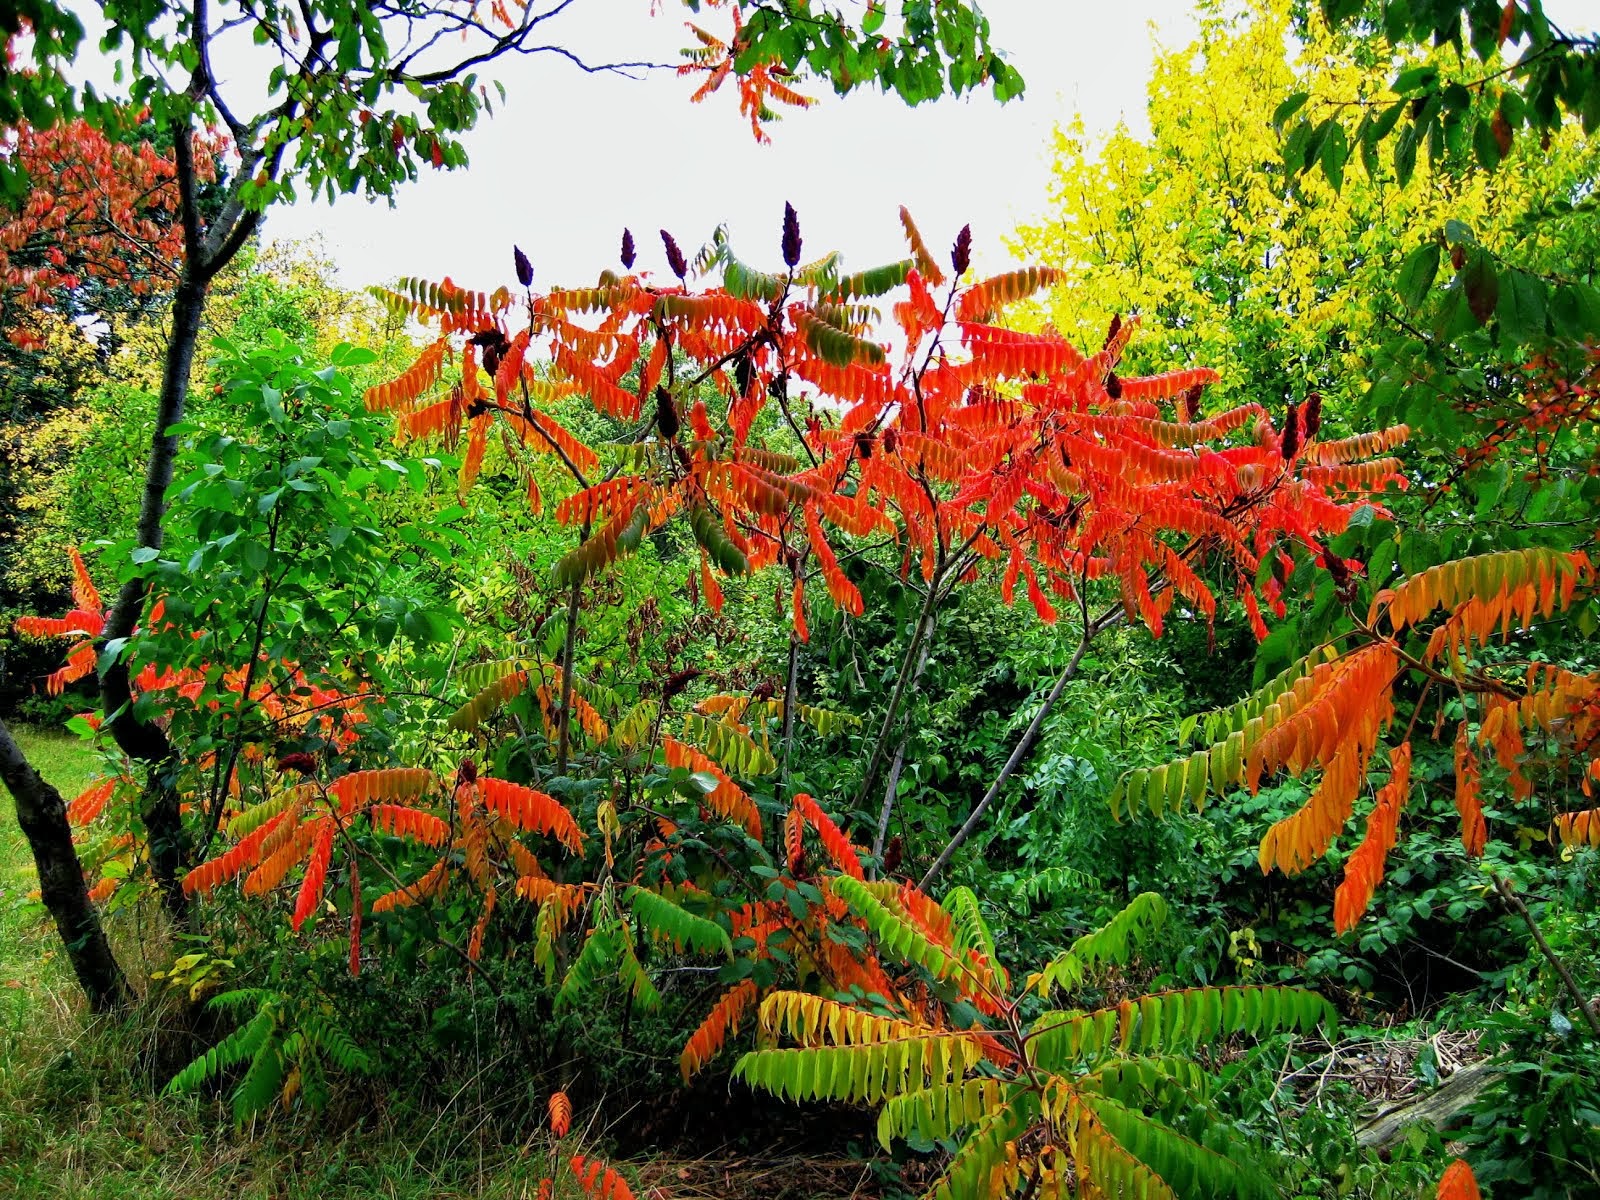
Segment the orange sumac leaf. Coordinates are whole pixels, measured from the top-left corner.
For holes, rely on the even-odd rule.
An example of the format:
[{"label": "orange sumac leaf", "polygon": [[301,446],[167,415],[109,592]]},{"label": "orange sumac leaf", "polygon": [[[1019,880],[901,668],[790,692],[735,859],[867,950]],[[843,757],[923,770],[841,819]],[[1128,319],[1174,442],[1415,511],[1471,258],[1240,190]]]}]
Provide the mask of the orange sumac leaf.
[{"label": "orange sumac leaf", "polygon": [[448,338],[441,338],[425,349],[406,371],[394,380],[369,388],[365,394],[365,405],[369,411],[381,411],[408,406],[437,382],[441,376],[445,357],[451,347]]},{"label": "orange sumac leaf", "polygon": [[1468,1164],[1462,1159],[1456,1159],[1445,1171],[1439,1182],[1436,1195],[1437,1200],[1481,1200],[1481,1194],[1474,1174]]},{"label": "orange sumac leaf", "polygon": [[552,1094],[548,1102],[549,1121],[552,1133],[558,1138],[565,1137],[570,1129],[572,1113],[571,1101],[563,1091],[557,1091]]},{"label": "orange sumac leaf", "polygon": [[749,835],[759,841],[763,835],[759,812],[748,794],[738,787],[714,760],[695,748],[667,735],[662,736],[662,745],[666,761],[669,766],[712,775],[717,781],[717,787],[704,797],[705,804],[725,819],[743,826]]},{"label": "orange sumac leaf", "polygon": [[442,890],[448,880],[448,859],[440,859],[415,883],[380,896],[373,902],[372,912],[376,915],[398,908],[410,907],[437,894]]},{"label": "orange sumac leaf", "polygon": [[688,1040],[680,1056],[680,1069],[686,1082],[719,1052],[729,1036],[736,1034],[742,1020],[752,1007],[757,995],[757,987],[752,979],[741,980],[724,994]]},{"label": "orange sumac leaf", "polygon": [[856,879],[865,879],[860,862],[860,852],[832,819],[826,814],[808,793],[796,793],[793,802],[793,811],[800,813],[806,822],[816,831],[823,846],[838,869]]},{"label": "orange sumac leaf", "polygon": [[1334,909],[1336,931],[1342,934],[1352,929],[1369,907],[1372,895],[1383,876],[1386,856],[1396,843],[1399,817],[1410,785],[1411,747],[1408,740],[1392,751],[1390,757],[1391,777],[1380,790],[1368,819],[1366,836],[1346,862],[1344,877],[1336,892]]},{"label": "orange sumac leaf", "polygon": [[481,955],[484,936],[496,904],[497,889],[491,884],[485,892],[483,909],[471,932],[467,951],[468,959],[473,962],[479,961]]},{"label": "orange sumac leaf", "polygon": [[330,818],[323,818],[315,824],[315,842],[306,866],[306,870],[291,919],[292,927],[297,931],[314,911],[322,899],[327,871],[331,856],[335,831],[334,824]]},{"label": "orange sumac leaf", "polygon": [[586,1195],[598,1200],[634,1200],[634,1196],[627,1184],[614,1169],[600,1162],[575,1155],[570,1159],[570,1165],[579,1186]]},{"label": "orange sumac leaf", "polygon": [[976,284],[963,293],[957,305],[957,318],[964,322],[977,322],[986,320],[997,309],[1021,299],[1062,279],[1063,273],[1053,268],[1039,267],[1027,267],[991,277]]},{"label": "orange sumac leaf", "polygon": [[1565,846],[1591,846],[1600,847],[1600,807],[1557,815],[1552,825],[1551,838]]},{"label": "orange sumac leaf", "polygon": [[246,878],[242,887],[245,895],[260,896],[266,895],[280,885],[290,870],[304,858],[311,849],[326,818],[293,826],[286,824],[277,832],[282,835],[281,840],[276,836],[263,845],[263,860]]},{"label": "orange sumac leaf", "polygon": [[292,829],[300,814],[299,805],[294,806],[263,824],[219,857],[198,865],[186,874],[182,884],[185,895],[207,895],[222,883],[232,879],[258,863],[269,838],[282,829]]},{"label": "orange sumac leaf", "polygon": [[450,839],[450,827],[444,820],[430,813],[404,806],[389,804],[375,804],[368,810],[374,828],[399,837],[404,837],[435,848],[444,846]]},{"label": "orange sumac leaf", "polygon": [[798,874],[803,861],[805,820],[800,808],[791,808],[785,819],[784,834],[788,869],[791,874]]},{"label": "orange sumac leaf", "polygon": [[72,800],[67,809],[67,816],[70,824],[81,827],[93,822],[103,811],[119,780],[115,777],[109,777],[90,786]]},{"label": "orange sumac leaf", "polygon": [[843,611],[853,616],[861,616],[864,610],[864,603],[859,588],[844,575],[820,525],[815,504],[807,503],[804,508],[807,531],[813,550],[817,556],[819,567],[834,603]]},{"label": "orange sumac leaf", "polygon": [[434,782],[433,772],[419,768],[386,768],[375,770],[351,772],[334,782],[328,789],[329,793],[339,801],[341,813],[346,815],[365,808],[378,801],[413,801],[423,795]]},{"label": "orange sumac leaf", "polygon": [[1459,726],[1454,747],[1454,760],[1456,780],[1455,805],[1461,820],[1461,836],[1463,845],[1470,856],[1480,857],[1485,849],[1487,830],[1481,802],[1481,772],[1476,753],[1471,746],[1467,724],[1464,720]]},{"label": "orange sumac leaf", "polygon": [[583,853],[583,836],[570,812],[556,800],[545,793],[503,780],[483,778],[477,784],[486,806],[519,829],[553,836],[575,856]]}]

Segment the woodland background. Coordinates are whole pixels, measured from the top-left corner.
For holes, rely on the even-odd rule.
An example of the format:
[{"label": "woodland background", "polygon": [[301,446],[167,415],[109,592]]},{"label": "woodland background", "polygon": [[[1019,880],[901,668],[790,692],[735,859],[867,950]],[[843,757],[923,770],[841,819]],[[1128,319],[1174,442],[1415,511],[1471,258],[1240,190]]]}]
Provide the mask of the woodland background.
[{"label": "woodland background", "polygon": [[[1600,344],[1600,55],[1526,4],[1244,2],[1201,5],[1198,40],[1157,58],[1144,137],[1060,128],[1038,218],[1008,231],[907,228],[874,272],[827,261],[794,212],[773,214],[769,245],[732,246],[721,230],[634,231],[587,279],[550,281],[508,245],[504,277],[347,291],[317,244],[268,244],[271,208],[295,188],[396,195],[421,171],[470,168],[457,137],[491,109],[456,72],[426,78],[331,5],[303,10],[332,46],[251,123],[206,77],[204,8],[106,5],[146,54],[125,104],[86,95],[50,67],[79,54],[62,10],[30,5],[5,78],[8,204],[0,230],[0,720],[55,792],[112,972],[80,988],[88,924],[63,943],[39,892],[38,839],[0,815],[0,1189],[14,1195],[398,1195],[1140,1195],[1431,1196],[1457,1158],[1493,1197],[1600,1195],[1600,942],[1595,573]],[[966,7],[849,5],[830,27],[787,5],[729,3],[682,14],[706,27],[689,80],[778,140],[810,96],[877,84],[912,103],[950,90],[992,104],[1019,89]],[[1024,1030],[1106,1009],[1126,1024],[1029,1101]],[[153,541],[145,470],[172,397],[173,343],[187,311],[198,333]],[[1339,819],[1303,858],[1262,839],[1326,805],[1337,755],[1370,735]],[[918,427],[873,391],[922,336],[941,346],[900,375],[966,398]],[[1065,377],[1121,463],[1095,466],[1028,391]],[[924,1109],[883,1046],[914,1039],[937,1085],[973,1085]],[[964,278],[974,236],[1003,244],[1032,274]],[[1366,647],[1397,654],[1380,689],[1328,673]],[[297,8],[237,8],[293,55]],[[395,4],[393,19],[461,21],[465,6]],[[1299,748],[1231,762],[1229,733],[1254,757],[1277,723]],[[1374,1129],[1375,1113],[1422,1100],[1421,1120]]]}]

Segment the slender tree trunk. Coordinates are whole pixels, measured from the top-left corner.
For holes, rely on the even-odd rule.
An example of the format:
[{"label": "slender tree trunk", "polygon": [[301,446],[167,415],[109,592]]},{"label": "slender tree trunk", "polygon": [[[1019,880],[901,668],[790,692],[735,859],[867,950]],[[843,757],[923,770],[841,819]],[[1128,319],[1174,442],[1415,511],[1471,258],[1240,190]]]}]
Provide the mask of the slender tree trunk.
[{"label": "slender tree trunk", "polygon": [[[121,646],[132,634],[144,607],[148,587],[137,575],[122,586],[106,620],[101,643],[115,657],[101,674],[101,703],[106,716],[106,728],[121,749],[132,758],[147,765],[149,773],[141,814],[148,832],[152,868],[166,908],[175,921],[185,921],[189,907],[179,880],[189,856],[188,838],[182,824],[175,784],[177,754],[161,726],[133,715],[130,671]],[[184,418],[193,362],[210,282],[188,263],[174,295],[161,395],[151,441],[136,531],[138,546],[158,550],[163,545],[167,490],[173,478],[178,438],[169,430]]]},{"label": "slender tree trunk", "polygon": [[1580,1014],[1584,1019],[1594,1037],[1600,1041],[1600,1018],[1566,965],[1547,942],[1528,907],[1516,893],[1506,877],[1495,875],[1493,879],[1495,888],[1508,908],[1512,909],[1523,921],[1540,951],[1561,979]]},{"label": "slender tree trunk", "polygon": [[[275,179],[282,161],[282,145],[266,159],[234,130],[244,156],[232,194],[207,229],[202,227],[189,117],[173,121],[174,159],[185,245],[183,266],[172,297],[171,320],[161,388],[135,532],[138,547],[159,549],[163,542],[167,490],[173,478],[178,438],[169,430],[184,419],[196,348],[210,285],[260,227],[261,215],[245,206],[238,185],[262,172]],[[122,652],[143,611],[147,588],[137,575],[121,586],[107,615],[99,646],[107,660],[99,682],[106,729],[126,755],[149,766],[149,776],[141,811],[149,839],[152,866],[167,909],[176,922],[185,920],[189,908],[178,878],[190,855],[176,792],[178,754],[160,725],[135,717],[129,667]],[[3,750],[7,766],[24,785],[39,778],[8,735]],[[34,790],[27,799],[16,793],[20,816],[26,803],[40,830],[51,831],[49,807]],[[68,833],[64,841],[55,836],[48,846],[66,856],[82,891],[82,873]],[[127,991],[118,971],[113,984],[91,993],[91,1001],[99,1005]],[[76,938],[56,915],[70,954]],[[106,949],[104,959],[116,968]]]},{"label": "slender tree trunk", "polygon": [[[907,729],[899,740],[894,761],[891,768],[881,808],[872,852],[874,856],[881,859],[888,836],[888,831],[895,802],[898,784],[912,730]],[[935,624],[935,611],[925,608],[921,645],[915,668],[908,687],[914,691],[924,674],[931,654]]]},{"label": "slender tree trunk", "polygon": [[1075,677],[1079,666],[1092,638],[1092,634],[1086,633],[1068,664],[1056,681],[1051,691],[1019,740],[998,776],[965,822],[946,846],[919,883],[919,888],[926,891],[948,865],[954,854],[976,830],[1006,783],[1031,750],[1044,723],[1069,681]]},{"label": "slender tree trunk", "polygon": [[901,668],[885,714],[883,724],[875,741],[861,786],[858,807],[865,807],[879,778],[904,696],[913,676],[919,674],[914,666],[925,639],[931,636],[942,571],[936,570],[928,582],[923,604],[919,612],[913,634],[902,660]]},{"label": "slender tree trunk", "polygon": [[103,1013],[125,1009],[130,997],[127,981],[111,950],[85,884],[82,868],[74,847],[65,804],[59,792],[29,764],[4,723],[0,721],[0,775],[14,798],[18,820],[30,847],[39,876],[42,900],[53,918],[72,967],[93,1011]]}]

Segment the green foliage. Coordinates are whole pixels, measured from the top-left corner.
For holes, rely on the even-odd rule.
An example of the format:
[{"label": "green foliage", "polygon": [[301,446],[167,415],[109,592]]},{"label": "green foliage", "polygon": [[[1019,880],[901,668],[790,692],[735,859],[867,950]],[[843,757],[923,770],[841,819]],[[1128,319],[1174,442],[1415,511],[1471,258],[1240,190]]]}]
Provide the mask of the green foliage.
[{"label": "green foliage", "polygon": [[732,957],[732,947],[727,932],[715,923],[690,913],[659,894],[631,885],[625,892],[625,901],[642,927],[655,938],[670,944],[675,951],[681,953],[687,950],[702,954],[722,953]]},{"label": "green foliage", "polygon": [[[1478,1179],[1489,1187],[1543,1200],[1566,1200],[1583,1194],[1600,1169],[1600,1047],[1548,960],[1532,949],[1509,975],[1507,1004],[1481,1016],[1487,1050],[1493,1053],[1491,1082],[1472,1104],[1470,1124],[1463,1133]],[[1530,905],[1550,949],[1561,958],[1587,996],[1593,993],[1600,971],[1595,952],[1600,925],[1594,890],[1595,850],[1585,850],[1547,901]]]},{"label": "green foliage", "polygon": [[194,1092],[207,1085],[220,1084],[246,1063],[231,1092],[235,1121],[241,1125],[281,1103],[287,1108],[298,1097],[307,1108],[318,1110],[328,1101],[326,1070],[331,1067],[347,1075],[369,1075],[375,1070],[371,1058],[330,1014],[306,1010],[279,993],[257,987],[219,993],[207,1003],[212,1010],[235,1015],[252,1014],[240,1026],[173,1076],[165,1086],[165,1095]]},{"label": "green foliage", "polygon": [[[1336,27],[1350,25],[1380,56],[1395,56],[1391,47],[1450,47],[1455,55],[1409,64],[1402,58],[1382,104],[1374,103],[1350,131],[1341,117],[1305,118],[1291,130],[1285,153],[1286,168],[1303,171],[1320,166],[1337,190],[1351,145],[1359,145],[1364,163],[1376,163],[1378,146],[1393,136],[1395,169],[1403,184],[1415,168],[1417,150],[1425,144],[1432,158],[1465,153],[1468,142],[1478,167],[1493,172],[1512,151],[1513,144],[1557,132],[1568,118],[1576,118],[1587,136],[1600,129],[1600,45],[1594,37],[1568,32],[1552,21],[1539,3],[1497,5],[1454,0],[1423,4],[1384,4],[1374,13],[1360,0],[1321,0],[1321,14]],[[1279,106],[1274,122],[1282,126],[1314,96],[1300,92]]]},{"label": "green foliage", "polygon": [[[787,1099],[832,1099],[880,1103],[879,1138],[887,1146],[895,1136],[954,1140],[954,1153],[930,1196],[969,1196],[982,1179],[1006,1179],[1010,1187],[1047,1185],[1068,1166],[1045,1146],[1072,1146],[1077,1176],[1130,1194],[1266,1196],[1274,1189],[1259,1165],[1195,1141],[1144,1109],[1207,1104],[1204,1076],[1181,1052],[1228,1036],[1333,1030],[1334,1013],[1327,1001],[1303,989],[1274,987],[1212,988],[1150,994],[1096,1011],[1045,1011],[1023,1024],[1017,1003],[994,989],[994,977],[956,980],[956,945],[936,939],[890,909],[863,883],[836,877],[831,885],[865,920],[883,952],[960,987],[963,999],[982,1006],[990,1020],[948,999],[933,1017],[919,1010],[880,1016],[866,997],[839,1004],[796,993],[777,993],[762,1005],[762,1026],[770,1045],[748,1052],[734,1069],[737,1078]],[[1086,961],[1127,964],[1132,951],[1131,929],[1159,921],[1163,908],[1154,896],[1142,898],[1106,929],[1077,945]],[[785,1031],[799,1046],[774,1049],[769,1042]],[[953,906],[972,920],[973,904],[964,897]]]}]

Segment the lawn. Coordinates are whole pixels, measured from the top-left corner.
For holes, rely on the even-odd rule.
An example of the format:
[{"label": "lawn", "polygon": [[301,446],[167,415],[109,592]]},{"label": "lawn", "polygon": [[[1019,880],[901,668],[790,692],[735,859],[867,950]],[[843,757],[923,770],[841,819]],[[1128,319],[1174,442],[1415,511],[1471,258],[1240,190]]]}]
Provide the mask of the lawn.
[{"label": "lawn", "polygon": [[[39,886],[29,849],[16,820],[9,792],[0,784],[0,793],[7,801],[0,813],[0,993],[29,989],[40,981],[41,961],[53,985],[59,972],[48,968],[56,965],[54,950],[41,947],[40,935],[49,932],[42,909],[30,896]],[[97,772],[97,761],[88,746],[69,734],[19,727],[11,731],[31,763],[69,800],[81,792]],[[0,994],[0,1011],[9,1026],[16,1007]]]}]

